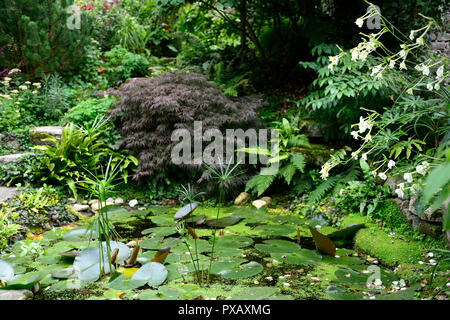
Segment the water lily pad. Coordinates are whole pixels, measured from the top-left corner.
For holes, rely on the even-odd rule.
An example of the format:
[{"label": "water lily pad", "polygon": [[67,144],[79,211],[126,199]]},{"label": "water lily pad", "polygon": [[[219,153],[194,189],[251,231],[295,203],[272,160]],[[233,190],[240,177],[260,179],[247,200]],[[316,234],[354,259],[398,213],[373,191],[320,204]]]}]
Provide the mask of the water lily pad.
[{"label": "water lily pad", "polygon": [[[99,278],[100,274],[100,260],[99,256],[100,252],[98,247],[90,247],[80,252],[75,259],[73,266],[79,269],[79,279],[83,281],[90,282],[95,281]],[[116,258],[117,263],[122,263],[130,256],[131,252],[129,248],[125,244],[118,242],[110,241],[111,252],[118,247],[119,251]],[[104,258],[102,264],[103,270],[105,274],[109,274],[109,264],[106,257],[107,255],[106,244],[104,241],[102,248]]]},{"label": "water lily pad", "polygon": [[267,240],[260,244],[256,244],[255,247],[258,250],[269,254],[272,253],[280,253],[295,252],[301,249],[301,248],[297,243],[285,240]]},{"label": "water lily pad", "polygon": [[136,299],[141,300],[161,300],[161,298],[157,290],[152,290],[148,289],[150,290],[142,290],[138,295],[136,298]]},{"label": "water lily pad", "polygon": [[237,279],[246,278],[254,276],[259,273],[264,269],[262,265],[257,262],[253,261],[247,263],[243,264],[230,268],[221,270],[221,271],[217,273],[224,278],[227,279],[233,279],[233,280]]},{"label": "water lily pad", "polygon": [[182,245],[182,240],[179,238],[168,238],[164,239],[161,237],[156,237],[154,238],[149,238],[145,239],[140,242],[139,241],[139,246],[144,249],[151,250],[158,250],[163,247],[167,247],[168,246],[172,248]]},{"label": "water lily pad", "polygon": [[362,300],[365,296],[360,292],[355,293],[351,292],[347,292],[347,289],[343,287],[336,285],[331,285],[327,287],[326,292],[332,299],[337,300]]},{"label": "water lily pad", "polygon": [[245,259],[241,258],[231,258],[226,260],[220,261],[216,261],[212,263],[211,269],[211,273],[214,274],[222,274],[224,271],[232,269],[246,261]]},{"label": "water lily pad", "polygon": [[80,241],[89,240],[92,235],[92,239],[96,239],[98,234],[94,231],[81,228],[79,229],[74,229],[69,231],[64,235],[63,239],[66,241]]},{"label": "water lily pad", "polygon": [[154,223],[159,226],[171,226],[173,227],[175,223],[174,224],[173,217],[172,217],[168,215],[161,215],[157,216],[154,216],[150,217],[150,220]]},{"label": "water lily pad", "polygon": [[296,228],[294,226],[288,225],[281,225],[271,224],[269,225],[263,225],[259,226],[254,229],[257,232],[262,236],[286,236],[289,234],[296,232]]},{"label": "water lily pad", "polygon": [[179,220],[185,218],[190,214],[197,208],[198,204],[198,203],[195,202],[191,204],[188,204],[179,209],[175,214],[174,217],[175,220]]},{"label": "water lily pad", "polygon": [[284,262],[288,264],[303,265],[314,264],[318,263],[322,260],[322,256],[317,252],[312,250],[302,248],[294,252],[282,253],[271,253],[271,257],[281,262]]},{"label": "water lily pad", "polygon": [[229,257],[242,256],[243,250],[238,248],[230,247],[216,247],[215,250],[214,257]]},{"label": "water lily pad", "polygon": [[8,280],[7,286],[3,288],[5,289],[27,289],[32,288],[35,284],[36,283],[43,279],[49,273],[44,270],[40,270],[42,271],[37,271],[25,273],[23,274],[17,275],[9,281]]},{"label": "water lily pad", "polygon": [[131,278],[127,279],[124,274],[121,274],[108,283],[108,287],[112,289],[121,290],[130,290],[138,288],[144,286],[147,282],[146,280],[142,280],[134,279]]},{"label": "water lily pad", "polygon": [[149,228],[142,231],[142,235],[150,235],[153,237],[163,237],[171,235],[177,233],[177,230],[174,228],[176,227],[152,227],[154,228]]},{"label": "water lily pad", "polygon": [[[221,218],[217,220],[217,228],[223,228],[234,225],[235,224],[239,222],[242,218],[238,216],[234,215],[232,215],[230,216]],[[212,219],[210,220],[206,220],[205,223],[208,227],[213,228],[216,226],[216,219]]]},{"label": "water lily pad", "polygon": [[3,260],[0,260],[0,280],[7,281],[11,280],[14,276],[14,270],[13,266],[9,263]]},{"label": "water lily pad", "polygon": [[243,236],[236,236],[226,235],[224,236],[216,237],[216,241],[215,246],[217,248],[230,248],[228,247],[243,248],[249,246],[253,244],[253,240],[249,237]]},{"label": "water lily pad", "polygon": [[74,267],[70,267],[68,268],[61,269],[59,270],[55,271],[50,275],[54,278],[61,279],[67,279],[71,277],[78,277],[77,269]]},{"label": "water lily pad", "polygon": [[155,262],[151,262],[144,265],[137,271],[133,275],[129,280],[136,281],[141,281],[145,280],[150,286],[155,287],[160,285],[166,280],[168,273],[167,269],[161,263]]}]

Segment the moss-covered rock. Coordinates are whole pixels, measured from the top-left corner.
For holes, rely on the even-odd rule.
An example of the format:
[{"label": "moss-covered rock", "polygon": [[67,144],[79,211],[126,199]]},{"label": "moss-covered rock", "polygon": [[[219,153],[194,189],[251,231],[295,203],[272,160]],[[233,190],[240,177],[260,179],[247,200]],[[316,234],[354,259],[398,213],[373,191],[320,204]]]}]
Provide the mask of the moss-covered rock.
[{"label": "moss-covered rock", "polygon": [[316,166],[320,166],[324,164],[330,157],[334,150],[329,148],[329,147],[324,145],[318,144],[311,144],[309,148],[305,147],[293,147],[293,151],[302,153],[303,154],[308,165]]}]

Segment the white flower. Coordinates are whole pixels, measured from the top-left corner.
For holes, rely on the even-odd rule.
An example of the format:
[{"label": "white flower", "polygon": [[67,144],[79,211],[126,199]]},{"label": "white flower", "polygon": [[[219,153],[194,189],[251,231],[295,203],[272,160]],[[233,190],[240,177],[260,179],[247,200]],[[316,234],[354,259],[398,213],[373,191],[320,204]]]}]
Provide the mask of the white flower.
[{"label": "white flower", "polygon": [[391,60],[389,63],[389,68],[391,69],[395,67],[395,60]]},{"label": "white flower", "polygon": [[422,69],[423,76],[424,74],[425,76],[429,75],[430,71],[428,66],[423,66]]},{"label": "white flower", "polygon": [[351,135],[352,135],[354,139],[358,139],[359,135],[358,137],[358,132],[356,131],[351,131]]},{"label": "white flower", "polygon": [[389,160],[388,165],[389,170],[390,169],[395,166],[396,162],[395,164],[395,161],[391,160]]},{"label": "white flower", "polygon": [[434,87],[435,90],[439,90],[440,88],[440,84],[438,83],[436,83]]},{"label": "white flower", "polygon": [[422,261],[418,261],[418,264],[422,264],[421,265],[425,263]]},{"label": "white flower", "polygon": [[374,283],[375,286],[379,286],[382,285],[382,282],[380,278],[377,278]]},{"label": "white flower", "polygon": [[424,40],[422,36],[416,39],[416,43],[419,45],[424,45]]},{"label": "white flower", "polygon": [[367,160],[367,153],[363,153],[361,157],[362,159]]},{"label": "white flower", "polygon": [[444,68],[444,66],[442,65],[437,69],[436,74],[438,78],[441,78],[443,76]]},{"label": "white flower", "polygon": [[7,82],[12,80],[12,79],[8,77],[4,77],[4,81],[8,81]]},{"label": "white flower", "polygon": [[37,87],[41,87],[41,84],[38,82],[34,83],[32,85]]},{"label": "white flower", "polygon": [[328,162],[326,163],[322,166],[320,173],[321,175],[321,177],[324,181],[329,176],[329,172],[331,168],[331,164]]},{"label": "white flower", "polygon": [[358,159],[358,152],[352,152],[351,155],[352,158],[356,160]]},{"label": "white flower", "polygon": [[359,57],[361,61],[365,61],[368,56],[368,52],[366,51],[362,51],[359,55]]},{"label": "white flower", "polygon": [[355,22],[356,25],[360,28],[363,26],[364,20],[360,18],[358,18]]},{"label": "white flower", "polygon": [[407,55],[407,52],[405,50],[401,50],[399,53],[400,57],[403,59],[405,59]]},{"label": "white flower", "polygon": [[428,83],[427,85],[427,89],[431,91],[433,90],[433,84],[432,83]]},{"label": "white flower", "polygon": [[413,88],[409,88],[409,90],[408,88],[406,92],[411,95],[413,94]]},{"label": "white flower", "polygon": [[364,138],[365,141],[371,141],[372,139],[371,135],[369,132]]},{"label": "white flower", "polygon": [[25,85],[21,85],[20,87],[19,85],[19,89],[23,90],[27,90],[29,88]]},{"label": "white flower", "polygon": [[401,183],[397,185],[399,187],[393,191],[397,194],[398,197],[403,198],[405,194],[404,191],[404,185],[405,184]]},{"label": "white flower", "polygon": [[386,174],[384,172],[380,172],[378,175],[382,180],[386,180],[387,178]]},{"label": "white flower", "polygon": [[426,255],[431,258],[435,256],[434,255],[432,252],[430,252]]},{"label": "white flower", "polygon": [[405,62],[406,61],[402,61],[399,66],[399,69],[402,70],[402,69],[406,70],[407,68]]},{"label": "white flower", "polygon": [[413,30],[411,30],[409,37],[412,41],[414,39],[414,35],[415,31]]},{"label": "white flower", "polygon": [[426,175],[427,171],[427,170],[429,167],[429,163],[426,161],[424,161],[424,162],[416,167],[416,172],[424,176]]},{"label": "white flower", "polygon": [[28,85],[32,83],[30,81],[26,81],[25,84]]},{"label": "white flower", "polygon": [[360,53],[358,49],[356,48],[355,48],[351,51],[352,55],[352,61],[357,61],[359,57],[359,53]]},{"label": "white flower", "polygon": [[377,75],[381,70],[382,69],[382,65],[377,65],[379,66],[374,66],[376,67],[372,68],[372,72],[371,75],[374,76],[372,75]]},{"label": "white flower", "polygon": [[360,120],[360,121],[358,125],[359,127],[359,132],[362,133],[366,131],[368,129],[369,131],[372,127],[372,123],[371,122],[367,120],[367,122],[361,115]]},{"label": "white flower", "polygon": [[432,259],[430,259],[429,262],[431,265],[435,265],[436,264],[436,260]]},{"label": "white flower", "polygon": [[403,177],[408,183],[411,183],[413,181],[413,177],[411,173],[405,173]]}]

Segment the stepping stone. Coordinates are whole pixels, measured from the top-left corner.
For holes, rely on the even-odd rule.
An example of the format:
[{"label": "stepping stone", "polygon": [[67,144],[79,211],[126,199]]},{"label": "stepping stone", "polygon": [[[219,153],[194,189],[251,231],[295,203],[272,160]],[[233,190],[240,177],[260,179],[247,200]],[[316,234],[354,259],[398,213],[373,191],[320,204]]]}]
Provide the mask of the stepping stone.
[{"label": "stepping stone", "polygon": [[12,154],[8,155],[0,156],[0,164],[5,164],[10,163],[17,159],[22,157],[28,155],[28,153],[20,153],[18,154]]},{"label": "stepping stone", "polygon": [[0,290],[0,300],[25,300],[32,297],[33,293],[29,290]]},{"label": "stepping stone", "polygon": [[60,139],[60,138],[62,134],[63,127],[59,126],[42,126],[40,127],[35,127],[29,130],[30,139],[32,140],[35,145],[52,145],[52,143],[47,141],[42,141],[43,139],[48,138],[48,134],[49,135],[56,138],[56,139]]},{"label": "stepping stone", "polygon": [[11,198],[12,198],[19,193],[16,189],[17,188],[1,187],[0,185],[0,202],[2,202],[6,201]]}]

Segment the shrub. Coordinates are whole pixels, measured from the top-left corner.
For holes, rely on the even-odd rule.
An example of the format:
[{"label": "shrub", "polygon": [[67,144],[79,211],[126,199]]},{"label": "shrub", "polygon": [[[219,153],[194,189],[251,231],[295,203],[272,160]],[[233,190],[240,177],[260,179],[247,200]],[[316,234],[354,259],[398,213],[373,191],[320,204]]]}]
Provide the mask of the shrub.
[{"label": "shrub", "polygon": [[107,80],[110,85],[115,85],[119,81],[123,81],[131,77],[137,77],[146,75],[148,70],[149,64],[148,60],[144,57],[140,55],[130,52],[126,49],[119,45],[111,50],[105,53],[105,65],[104,70],[105,76]]},{"label": "shrub", "polygon": [[114,98],[107,96],[100,99],[94,98],[89,98],[80,102],[74,107],[68,111],[65,115],[65,121],[70,122],[82,126],[91,126],[97,117],[101,117],[104,115],[105,111],[109,109],[111,105],[115,100]]},{"label": "shrub", "polygon": [[[220,92],[214,84],[207,81],[203,75],[185,72],[165,73],[157,77],[149,79],[134,79],[123,85],[112,94],[122,97],[116,104],[111,114],[116,117],[116,125],[121,136],[120,145],[128,150],[139,159],[139,165],[135,174],[136,179],[150,176],[154,176],[158,179],[166,178],[175,167],[179,172],[182,167],[173,165],[170,158],[172,148],[178,143],[170,140],[174,129],[188,129],[193,137],[193,121],[202,121],[203,130],[215,128],[222,130],[226,128],[241,128],[256,127],[260,125],[254,110],[262,104],[262,99],[255,97],[248,97],[233,100]],[[200,169],[195,165],[185,165],[186,169]]]},{"label": "shrub", "polygon": [[130,163],[137,163],[135,158],[130,156],[126,157],[121,154],[112,150],[106,146],[105,142],[99,139],[103,131],[107,130],[106,124],[95,121],[91,127],[75,129],[74,124],[68,124],[63,130],[62,135],[59,141],[55,137],[50,137],[44,140],[50,141],[53,145],[39,145],[32,148],[41,152],[40,162],[36,170],[41,181],[52,181],[61,182],[67,185],[70,189],[75,197],[77,197],[77,192],[76,183],[84,179],[84,177],[90,174],[96,174],[105,162],[107,157],[112,157],[112,167],[120,166],[120,172],[126,183],[128,173],[126,169]]},{"label": "shrub", "polygon": [[0,47],[7,47],[5,55],[0,57],[0,64],[11,65],[18,65],[23,63],[27,76],[31,78],[39,77],[45,74],[55,72],[68,74],[78,71],[80,59],[87,53],[86,46],[89,42],[92,26],[90,17],[84,14],[80,15],[79,30],[75,24],[73,31],[68,27],[73,18],[67,11],[68,6],[73,5],[73,1],[63,0],[18,1],[0,0],[0,6],[2,10],[2,18],[0,22]]},{"label": "shrub", "polygon": [[8,219],[9,212],[6,210],[0,208],[0,250],[4,250],[2,249],[7,245],[10,238],[14,235],[21,229],[20,225],[13,223],[11,223]]}]

